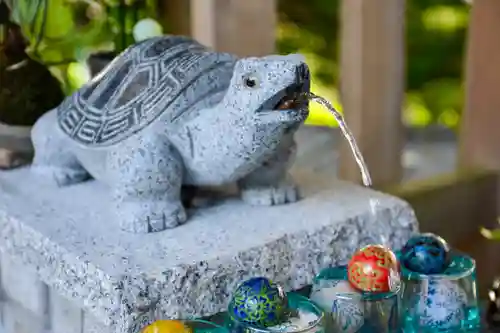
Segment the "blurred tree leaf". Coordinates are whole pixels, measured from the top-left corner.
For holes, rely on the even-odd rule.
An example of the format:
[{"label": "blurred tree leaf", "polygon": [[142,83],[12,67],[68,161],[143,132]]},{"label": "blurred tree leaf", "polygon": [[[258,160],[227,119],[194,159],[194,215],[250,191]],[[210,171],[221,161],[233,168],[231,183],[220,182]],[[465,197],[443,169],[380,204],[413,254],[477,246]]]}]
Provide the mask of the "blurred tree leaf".
[{"label": "blurred tree leaf", "polygon": [[106,12],[102,4],[96,1],[62,0],[18,0],[13,4],[14,19],[21,27],[23,33],[29,42],[27,53],[34,59],[48,65],[68,63],[79,57],[85,56],[85,50],[92,50],[105,48],[105,44],[110,40],[111,32],[107,20]]},{"label": "blurred tree leaf", "polygon": [[[13,19],[21,25],[23,32],[30,42],[29,53],[31,57],[45,64],[62,63],[60,68],[52,70],[57,76],[61,76],[69,62],[77,61],[98,50],[108,50],[114,47],[118,52],[133,42],[132,29],[135,23],[142,18],[154,16],[155,0],[125,0],[123,5],[119,0],[16,0],[9,2],[13,9]],[[463,102],[460,82],[463,63],[463,54],[467,19],[469,7],[460,0],[407,0],[406,17],[407,79],[406,85],[409,92],[418,92],[426,108],[431,114],[430,118],[434,122],[441,118],[441,114],[451,109],[461,112]],[[283,53],[300,52],[314,56],[314,66],[313,75],[318,84],[327,87],[338,85],[339,75],[338,62],[340,10],[340,0],[279,0],[278,5],[280,24],[278,35],[278,49]],[[122,11],[124,4],[130,9]]]},{"label": "blurred tree leaf", "polygon": [[123,2],[112,0],[17,0],[12,2],[12,20],[21,26],[22,32],[30,44],[25,52],[33,59],[49,67],[54,76],[61,80],[67,93],[72,91],[66,79],[68,66],[72,63],[84,61],[91,53],[114,50],[120,52],[133,42],[132,29],[136,22],[147,15],[153,12],[149,6],[154,6],[156,0],[127,0]]},{"label": "blurred tree leaf", "polygon": [[[422,91],[425,102],[432,114],[431,119],[435,122],[448,105],[453,105],[459,113],[462,109],[462,96],[460,82],[464,59],[463,56],[466,28],[469,6],[458,0],[407,0],[406,17],[407,79],[406,86],[409,91]],[[338,36],[339,30],[340,0],[279,0],[280,25],[294,32],[279,35],[278,47],[280,52],[285,53],[301,51],[317,55],[318,65],[313,77],[326,86],[338,85]],[[447,102],[439,102],[443,97]],[[445,88],[442,82],[448,82]],[[430,92],[437,88],[439,92]],[[430,19],[427,15],[434,15]],[[450,86],[449,82],[456,82]]]},{"label": "blurred tree leaf", "polygon": [[486,238],[490,240],[500,240],[500,229],[487,229],[483,227],[481,227],[480,230],[481,235]]}]

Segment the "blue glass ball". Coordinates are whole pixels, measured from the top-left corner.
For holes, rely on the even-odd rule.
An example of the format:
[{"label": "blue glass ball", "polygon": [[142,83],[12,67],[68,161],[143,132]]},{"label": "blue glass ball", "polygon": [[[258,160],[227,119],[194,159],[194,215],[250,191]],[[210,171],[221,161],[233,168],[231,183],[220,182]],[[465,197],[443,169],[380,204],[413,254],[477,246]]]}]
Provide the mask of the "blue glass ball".
[{"label": "blue glass ball", "polygon": [[277,285],[272,283],[269,279],[262,277],[256,277],[245,281],[239,285],[233,294],[228,309],[229,314],[235,319],[241,322],[252,325],[262,327],[269,327],[277,325],[286,320],[287,314],[287,302],[285,294],[281,288]]},{"label": "blue glass ball", "polygon": [[412,237],[401,250],[401,262],[405,268],[417,273],[426,274],[436,274],[443,273],[450,263],[450,250],[446,241],[442,238],[436,235],[429,233],[425,233]]}]

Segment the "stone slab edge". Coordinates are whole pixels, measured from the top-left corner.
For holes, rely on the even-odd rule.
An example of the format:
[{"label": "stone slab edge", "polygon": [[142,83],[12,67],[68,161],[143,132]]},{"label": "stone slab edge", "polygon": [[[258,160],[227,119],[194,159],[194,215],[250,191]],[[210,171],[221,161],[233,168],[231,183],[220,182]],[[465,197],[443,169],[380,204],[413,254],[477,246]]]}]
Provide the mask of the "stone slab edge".
[{"label": "stone slab edge", "polygon": [[5,252],[14,259],[31,268],[35,268],[41,280],[65,297],[74,300],[84,308],[97,316],[107,325],[112,325],[114,315],[112,309],[119,304],[121,298],[120,281],[110,276],[89,262],[81,260],[76,255],[69,252],[37,231],[3,211],[0,211],[0,250]]},{"label": "stone slab edge", "polygon": [[324,267],[344,263],[358,246],[368,244],[381,239],[394,248],[400,248],[411,235],[419,229],[413,211],[405,201],[389,197],[382,206],[377,207],[374,214],[368,211],[354,217],[342,224],[328,225],[321,229],[288,235],[261,246],[211,262],[204,261],[195,264],[166,268],[160,276],[110,276],[89,262],[81,260],[23,223],[0,211],[0,249],[28,265],[37,269],[42,280],[64,296],[77,302],[104,323],[119,332],[137,333],[135,324],[149,322],[156,316],[182,318],[212,315],[225,310],[230,293],[240,280],[253,276],[266,276],[283,285],[289,290],[298,289],[311,283],[314,276]]}]

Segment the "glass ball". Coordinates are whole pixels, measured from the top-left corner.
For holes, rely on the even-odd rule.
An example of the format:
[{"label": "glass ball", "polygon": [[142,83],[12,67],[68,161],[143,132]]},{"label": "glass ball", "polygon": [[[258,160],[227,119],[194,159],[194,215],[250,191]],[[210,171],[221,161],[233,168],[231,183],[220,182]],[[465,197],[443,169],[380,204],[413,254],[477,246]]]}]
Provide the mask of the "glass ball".
[{"label": "glass ball", "polygon": [[362,248],[355,253],[348,264],[348,280],[355,289],[366,292],[391,292],[397,290],[400,285],[400,274],[399,263],[394,253],[387,247],[380,245],[369,245]]},{"label": "glass ball", "polygon": [[188,327],[181,321],[175,320],[158,320],[149,325],[143,329],[142,333],[192,333],[192,330]]},{"label": "glass ball", "polygon": [[245,281],[239,285],[232,295],[228,310],[229,314],[237,320],[247,324],[263,327],[269,327],[277,325],[286,320],[287,314],[287,302],[285,294],[281,287],[273,283],[268,279],[263,277],[256,277]]},{"label": "glass ball", "polygon": [[438,274],[444,272],[450,262],[450,250],[446,241],[442,238],[436,235],[429,233],[424,233],[410,238],[401,251],[401,261],[404,266],[411,271],[423,274]]}]

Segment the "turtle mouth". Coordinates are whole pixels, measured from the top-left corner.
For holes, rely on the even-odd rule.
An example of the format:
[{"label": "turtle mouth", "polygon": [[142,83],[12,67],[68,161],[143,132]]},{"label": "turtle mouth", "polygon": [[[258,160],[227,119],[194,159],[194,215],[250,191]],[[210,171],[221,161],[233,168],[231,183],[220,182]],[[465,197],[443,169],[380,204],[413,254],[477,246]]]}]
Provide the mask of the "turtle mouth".
[{"label": "turtle mouth", "polygon": [[295,83],[282,90],[269,99],[258,112],[260,120],[272,123],[282,123],[285,127],[285,133],[289,133],[298,127],[307,117],[309,113],[308,106],[308,99],[307,94],[309,91],[309,87],[308,82],[302,82],[298,83]]},{"label": "turtle mouth", "polygon": [[307,109],[308,101],[307,96],[305,96],[306,90],[305,84],[294,84],[289,86],[285,89],[276,95],[273,99],[273,105],[271,109],[276,111],[297,110]]},{"label": "turtle mouth", "polygon": [[295,68],[296,74],[296,78],[295,82],[284,89],[281,93],[277,94],[276,98],[279,98],[273,106],[272,110],[281,111],[291,110],[298,111],[307,115],[308,111],[308,104],[309,98],[307,95],[310,89],[310,75],[309,70],[306,64],[303,63]]},{"label": "turtle mouth", "polygon": [[281,98],[279,102],[274,106],[273,110],[285,110],[298,109],[303,103],[295,96],[283,96],[285,97]]},{"label": "turtle mouth", "polygon": [[259,117],[262,120],[267,119],[266,121],[273,123],[281,123],[285,130],[285,134],[292,132],[298,128],[305,120],[309,113],[307,92],[309,92],[307,83],[299,83],[297,84],[293,84],[276,94],[264,104],[264,106],[259,113]]}]

